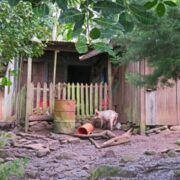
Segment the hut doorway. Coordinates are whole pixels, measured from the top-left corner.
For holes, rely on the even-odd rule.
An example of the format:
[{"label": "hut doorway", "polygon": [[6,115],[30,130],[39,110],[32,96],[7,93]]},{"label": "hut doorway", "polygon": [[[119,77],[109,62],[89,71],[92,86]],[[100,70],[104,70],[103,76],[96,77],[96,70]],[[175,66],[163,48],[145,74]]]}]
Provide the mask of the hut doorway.
[{"label": "hut doorway", "polygon": [[89,66],[68,66],[68,72],[67,79],[69,83],[81,83],[86,84],[84,83],[90,84],[91,77],[90,79],[91,73],[91,67]]}]

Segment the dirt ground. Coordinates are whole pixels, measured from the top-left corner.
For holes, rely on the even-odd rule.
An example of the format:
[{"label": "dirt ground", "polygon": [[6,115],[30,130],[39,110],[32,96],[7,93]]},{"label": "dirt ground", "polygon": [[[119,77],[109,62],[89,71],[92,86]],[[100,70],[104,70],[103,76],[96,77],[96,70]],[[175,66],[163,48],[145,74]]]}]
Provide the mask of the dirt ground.
[{"label": "dirt ground", "polygon": [[[122,173],[114,177],[107,177],[108,175],[103,176],[97,179],[146,179],[163,180],[180,179],[180,175],[176,173],[180,173],[180,146],[176,144],[177,140],[180,140],[180,132],[176,131],[165,130],[158,134],[152,134],[148,136],[133,135],[129,143],[106,148],[98,149],[87,140],[84,140],[65,135],[51,133],[51,135],[43,136],[39,138],[35,137],[26,137],[25,141],[23,141],[24,136],[19,136],[19,144],[23,145],[24,142],[27,144],[31,142],[44,144],[44,148],[47,142],[49,143],[52,141],[49,151],[38,151],[32,148],[22,147],[16,147],[13,145],[8,146],[4,149],[0,149],[0,160],[4,160],[6,161],[18,158],[25,157],[30,158],[26,169],[25,176],[21,178],[12,177],[8,179],[23,179],[27,180],[31,179],[42,180],[57,180],[61,179],[66,180],[83,180],[88,178],[94,169],[102,165],[116,167],[120,168]],[[124,132],[117,130],[113,133],[120,134]],[[96,179],[92,177],[91,179]]]}]

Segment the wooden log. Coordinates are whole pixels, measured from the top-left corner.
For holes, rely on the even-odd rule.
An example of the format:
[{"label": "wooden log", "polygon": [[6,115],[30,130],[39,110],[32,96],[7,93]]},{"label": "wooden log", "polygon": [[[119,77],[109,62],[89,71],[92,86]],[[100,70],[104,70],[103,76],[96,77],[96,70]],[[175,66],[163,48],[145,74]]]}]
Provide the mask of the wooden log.
[{"label": "wooden log", "polygon": [[131,130],[133,129],[130,129],[130,130],[122,135],[118,136],[115,137],[111,139],[106,141],[100,145],[95,141],[91,138],[89,140],[94,144],[96,148],[103,148],[117,145],[129,142],[130,140],[131,134]]},{"label": "wooden log", "polygon": [[146,131],[146,133],[147,135],[153,133],[157,133],[155,132],[160,131],[168,129],[168,127],[166,126],[162,126],[160,127],[154,128]]},{"label": "wooden log", "polygon": [[29,124],[29,118],[31,106],[31,100],[30,85],[32,77],[32,58],[28,58],[28,65],[27,80],[27,91],[26,106],[26,110],[25,125],[25,132],[28,132]]},{"label": "wooden log", "polygon": [[86,54],[79,57],[79,60],[82,61],[86,60],[99,54],[100,54],[102,53],[96,50],[93,50],[91,51]]},{"label": "wooden log", "polygon": [[98,133],[95,133],[87,135],[83,134],[73,134],[72,136],[78,137],[81,138],[95,138],[99,137],[103,138],[108,139],[116,137],[116,135],[110,131],[108,130]]}]

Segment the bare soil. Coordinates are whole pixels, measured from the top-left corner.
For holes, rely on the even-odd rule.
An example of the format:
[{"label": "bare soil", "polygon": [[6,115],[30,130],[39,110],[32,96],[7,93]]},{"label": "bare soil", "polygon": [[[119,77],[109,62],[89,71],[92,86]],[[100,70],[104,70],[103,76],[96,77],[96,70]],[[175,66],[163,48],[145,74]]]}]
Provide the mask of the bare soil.
[{"label": "bare soil", "polygon": [[[152,134],[148,136],[133,135],[130,142],[125,144],[101,149],[98,149],[87,140],[77,139],[72,140],[72,142],[62,141],[58,143],[55,143],[54,148],[51,148],[50,152],[38,155],[36,150],[24,148],[9,146],[4,149],[1,149],[0,158],[3,159],[10,159],[22,157],[27,157],[30,159],[26,169],[25,176],[21,179],[29,180],[27,179],[48,180],[57,180],[61,179],[66,180],[81,180],[88,178],[93,170],[99,166],[103,165],[121,168],[130,173],[124,173],[114,177],[102,177],[97,179],[146,179],[163,180],[180,179],[178,173],[180,170],[180,146],[175,142],[180,139],[180,132],[174,131],[166,130],[158,134]],[[70,138],[66,135],[57,135],[58,138],[62,139]],[[113,133],[120,134],[124,132],[117,130]],[[10,179],[16,180],[22,178],[11,177]],[[2,156],[2,151],[6,152],[6,157]],[[34,141],[38,142],[38,138],[34,138]]]}]

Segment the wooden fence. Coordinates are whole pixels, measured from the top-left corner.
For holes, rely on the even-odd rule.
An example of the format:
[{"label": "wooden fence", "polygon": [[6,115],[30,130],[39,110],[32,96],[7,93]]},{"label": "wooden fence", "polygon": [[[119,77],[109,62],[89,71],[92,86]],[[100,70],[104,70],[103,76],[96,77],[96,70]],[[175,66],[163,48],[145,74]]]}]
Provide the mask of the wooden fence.
[{"label": "wooden fence", "polygon": [[53,85],[51,82],[48,86],[45,82],[42,86],[39,82],[36,87],[32,82],[31,85],[31,108],[30,112],[32,112],[32,114],[53,114],[54,92],[55,94],[55,98],[59,100],[75,100],[76,102],[76,119],[80,119],[89,118],[93,115],[96,108],[99,110],[104,110],[108,109],[109,103],[108,89],[108,85],[105,83],[98,83],[87,85],[89,84],[82,84],[76,83],[78,84],[71,83],[73,84],[67,83],[58,83],[55,88],[55,93],[53,90]]}]

